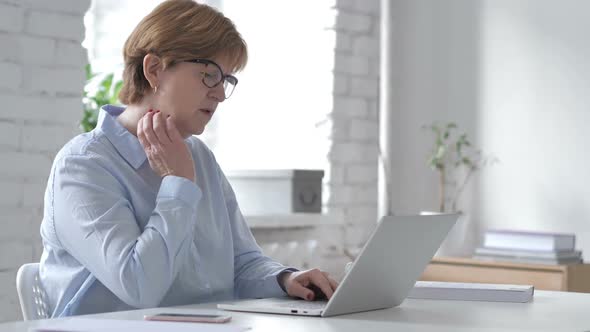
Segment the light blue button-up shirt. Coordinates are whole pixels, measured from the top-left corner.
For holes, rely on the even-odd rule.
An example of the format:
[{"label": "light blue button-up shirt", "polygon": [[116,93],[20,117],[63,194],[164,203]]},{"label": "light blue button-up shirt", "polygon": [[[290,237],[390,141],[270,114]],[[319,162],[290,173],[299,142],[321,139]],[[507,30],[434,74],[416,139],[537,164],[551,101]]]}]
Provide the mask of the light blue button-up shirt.
[{"label": "light blue button-up shirt", "polygon": [[65,145],[55,158],[46,189],[41,233],[44,249],[40,264],[40,278],[48,297],[52,317],[161,306],[170,306],[239,298],[285,296],[277,281],[277,275],[286,268],[262,254],[242,216],[232,189],[210,150],[196,136],[185,139],[195,162],[196,184],[185,178],[172,176],[162,178],[153,172],[139,140],[116,121],[116,117],[125,109],[107,105],[100,112],[97,128],[91,132],[79,135]]}]

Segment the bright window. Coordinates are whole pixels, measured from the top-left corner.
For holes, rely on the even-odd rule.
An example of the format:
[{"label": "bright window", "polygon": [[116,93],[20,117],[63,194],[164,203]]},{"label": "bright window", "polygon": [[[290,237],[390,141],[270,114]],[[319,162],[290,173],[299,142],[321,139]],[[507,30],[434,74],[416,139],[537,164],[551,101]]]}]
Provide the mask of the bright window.
[{"label": "bright window", "polygon": [[[297,1],[247,0],[210,1],[232,19],[248,44],[249,50],[249,63],[244,71],[237,74],[239,83],[232,97],[220,105],[212,122],[201,137],[212,149],[224,169],[326,168],[329,139],[329,128],[321,125],[332,110],[333,67],[335,39],[334,25],[336,14],[333,1],[301,0]],[[92,9],[87,19],[87,46],[92,64],[99,71],[122,71],[121,49],[128,35],[141,18],[161,1],[156,0],[142,1],[94,0]]]}]

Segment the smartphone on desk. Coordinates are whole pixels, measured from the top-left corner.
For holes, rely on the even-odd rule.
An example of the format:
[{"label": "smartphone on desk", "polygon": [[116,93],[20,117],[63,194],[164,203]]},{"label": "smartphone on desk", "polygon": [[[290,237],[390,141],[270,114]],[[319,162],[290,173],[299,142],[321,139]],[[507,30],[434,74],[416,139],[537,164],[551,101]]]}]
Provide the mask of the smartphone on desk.
[{"label": "smartphone on desk", "polygon": [[191,322],[214,323],[225,323],[231,321],[231,316],[227,315],[205,314],[196,314],[174,313],[159,313],[161,314],[149,315],[144,316],[144,320],[157,321],[162,321],[185,322]]}]

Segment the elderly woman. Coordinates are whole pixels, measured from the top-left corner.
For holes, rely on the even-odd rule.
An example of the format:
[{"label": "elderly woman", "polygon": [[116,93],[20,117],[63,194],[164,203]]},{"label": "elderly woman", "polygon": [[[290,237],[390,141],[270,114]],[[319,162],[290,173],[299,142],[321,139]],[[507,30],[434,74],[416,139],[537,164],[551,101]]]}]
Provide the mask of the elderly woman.
[{"label": "elderly woman", "polygon": [[213,8],[188,0],[170,0],[162,3],[141,21],[126,41],[124,49],[124,85],[119,98],[127,107],[106,106],[100,112],[97,128],[68,142],[55,158],[46,190],[44,217],[41,228],[44,249],[40,266],[41,281],[48,294],[51,316],[55,317],[160,306],[168,306],[240,298],[257,298],[289,295],[313,301],[317,287],[330,299],[337,286],[336,282],[324,272],[317,269],[301,271],[286,267],[262,254],[242,216],[233,191],[211,151],[195,135],[201,134],[221,103],[231,95],[238,82],[233,73],[242,69],[247,61],[246,45],[232,22]]}]

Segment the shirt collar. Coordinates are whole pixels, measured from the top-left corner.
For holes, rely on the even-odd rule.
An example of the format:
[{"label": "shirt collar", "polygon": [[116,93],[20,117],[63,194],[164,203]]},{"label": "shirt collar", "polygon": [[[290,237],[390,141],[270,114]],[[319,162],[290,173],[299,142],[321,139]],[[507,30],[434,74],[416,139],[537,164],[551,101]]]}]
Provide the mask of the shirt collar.
[{"label": "shirt collar", "polygon": [[137,137],[132,134],[117,121],[116,117],[120,115],[126,108],[122,107],[111,105],[105,105],[100,109],[97,126],[103,132],[119,153],[134,169],[138,169],[143,164],[147,158],[146,154],[142,146]]}]

